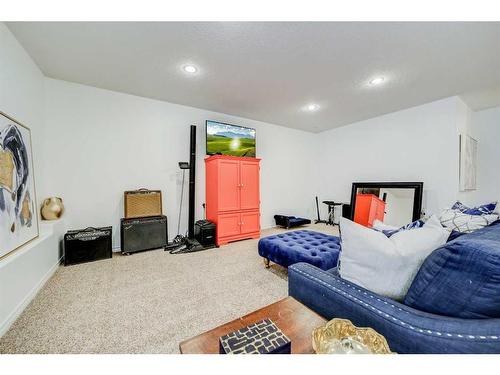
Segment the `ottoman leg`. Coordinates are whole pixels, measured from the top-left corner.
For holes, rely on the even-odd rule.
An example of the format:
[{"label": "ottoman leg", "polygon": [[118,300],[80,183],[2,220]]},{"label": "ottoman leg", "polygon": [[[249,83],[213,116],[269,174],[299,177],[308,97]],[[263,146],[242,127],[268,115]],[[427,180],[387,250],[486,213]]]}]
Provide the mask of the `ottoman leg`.
[{"label": "ottoman leg", "polygon": [[269,268],[270,267],[270,263],[269,259],[265,258],[263,258],[264,263],[265,267],[265,268]]}]

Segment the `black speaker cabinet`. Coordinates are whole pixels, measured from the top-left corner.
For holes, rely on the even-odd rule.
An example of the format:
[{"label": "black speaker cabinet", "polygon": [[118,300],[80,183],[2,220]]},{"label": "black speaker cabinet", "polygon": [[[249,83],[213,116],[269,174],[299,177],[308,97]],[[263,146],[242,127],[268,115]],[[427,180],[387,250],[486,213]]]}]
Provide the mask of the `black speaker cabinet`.
[{"label": "black speaker cabinet", "polygon": [[168,243],[167,220],[166,216],[154,216],[154,217],[127,219],[121,219],[121,249],[122,253],[129,253],[146,250],[164,248]]},{"label": "black speaker cabinet", "polygon": [[91,227],[81,230],[72,230],[67,232],[64,237],[64,264],[68,265],[81,263],[110,258],[112,257],[112,227],[106,227],[96,228]]},{"label": "black speaker cabinet", "polygon": [[206,247],[215,246],[216,232],[216,225],[208,220],[200,220],[195,223],[194,233],[195,238],[202,246]]}]

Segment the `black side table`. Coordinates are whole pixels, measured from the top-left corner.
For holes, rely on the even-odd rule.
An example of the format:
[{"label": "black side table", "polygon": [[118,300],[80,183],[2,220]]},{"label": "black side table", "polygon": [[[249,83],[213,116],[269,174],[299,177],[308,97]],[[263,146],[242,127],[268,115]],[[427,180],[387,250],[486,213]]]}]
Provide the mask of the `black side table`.
[{"label": "black side table", "polygon": [[333,225],[331,226],[338,225],[340,224],[338,223],[336,223],[334,219],[335,211],[335,207],[344,205],[344,203],[339,203],[332,201],[324,201],[322,202],[328,206],[328,219],[326,222],[327,225]]}]

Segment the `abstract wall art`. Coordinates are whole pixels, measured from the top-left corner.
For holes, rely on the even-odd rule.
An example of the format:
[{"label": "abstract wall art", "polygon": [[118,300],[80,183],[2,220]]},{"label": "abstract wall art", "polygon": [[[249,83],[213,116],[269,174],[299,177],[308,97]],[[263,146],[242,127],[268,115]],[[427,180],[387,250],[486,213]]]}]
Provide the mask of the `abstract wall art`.
[{"label": "abstract wall art", "polygon": [[476,140],[468,135],[460,135],[460,164],[459,177],[460,191],[476,190],[477,161],[477,140]]},{"label": "abstract wall art", "polygon": [[38,219],[33,168],[31,133],[29,129],[0,111],[0,258],[19,248],[39,235]]}]

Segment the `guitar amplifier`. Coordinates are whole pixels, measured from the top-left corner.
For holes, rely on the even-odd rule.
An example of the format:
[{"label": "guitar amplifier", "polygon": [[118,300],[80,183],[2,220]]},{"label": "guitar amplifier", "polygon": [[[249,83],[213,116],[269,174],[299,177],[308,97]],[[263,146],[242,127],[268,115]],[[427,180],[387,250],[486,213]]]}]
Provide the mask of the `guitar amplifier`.
[{"label": "guitar amplifier", "polygon": [[112,257],[112,226],[108,227],[95,228],[91,227],[81,230],[72,230],[67,232],[64,237],[64,265],[68,265],[81,263],[110,258]]},{"label": "guitar amplifier", "polygon": [[150,190],[141,188],[137,190],[124,192],[124,214],[125,218],[133,218],[159,216],[162,215],[162,196],[160,190]]},{"label": "guitar amplifier", "polygon": [[130,253],[145,250],[157,249],[166,247],[168,243],[168,237],[167,220],[166,216],[158,216],[153,217],[130,219],[121,219],[121,249],[122,253]]}]

